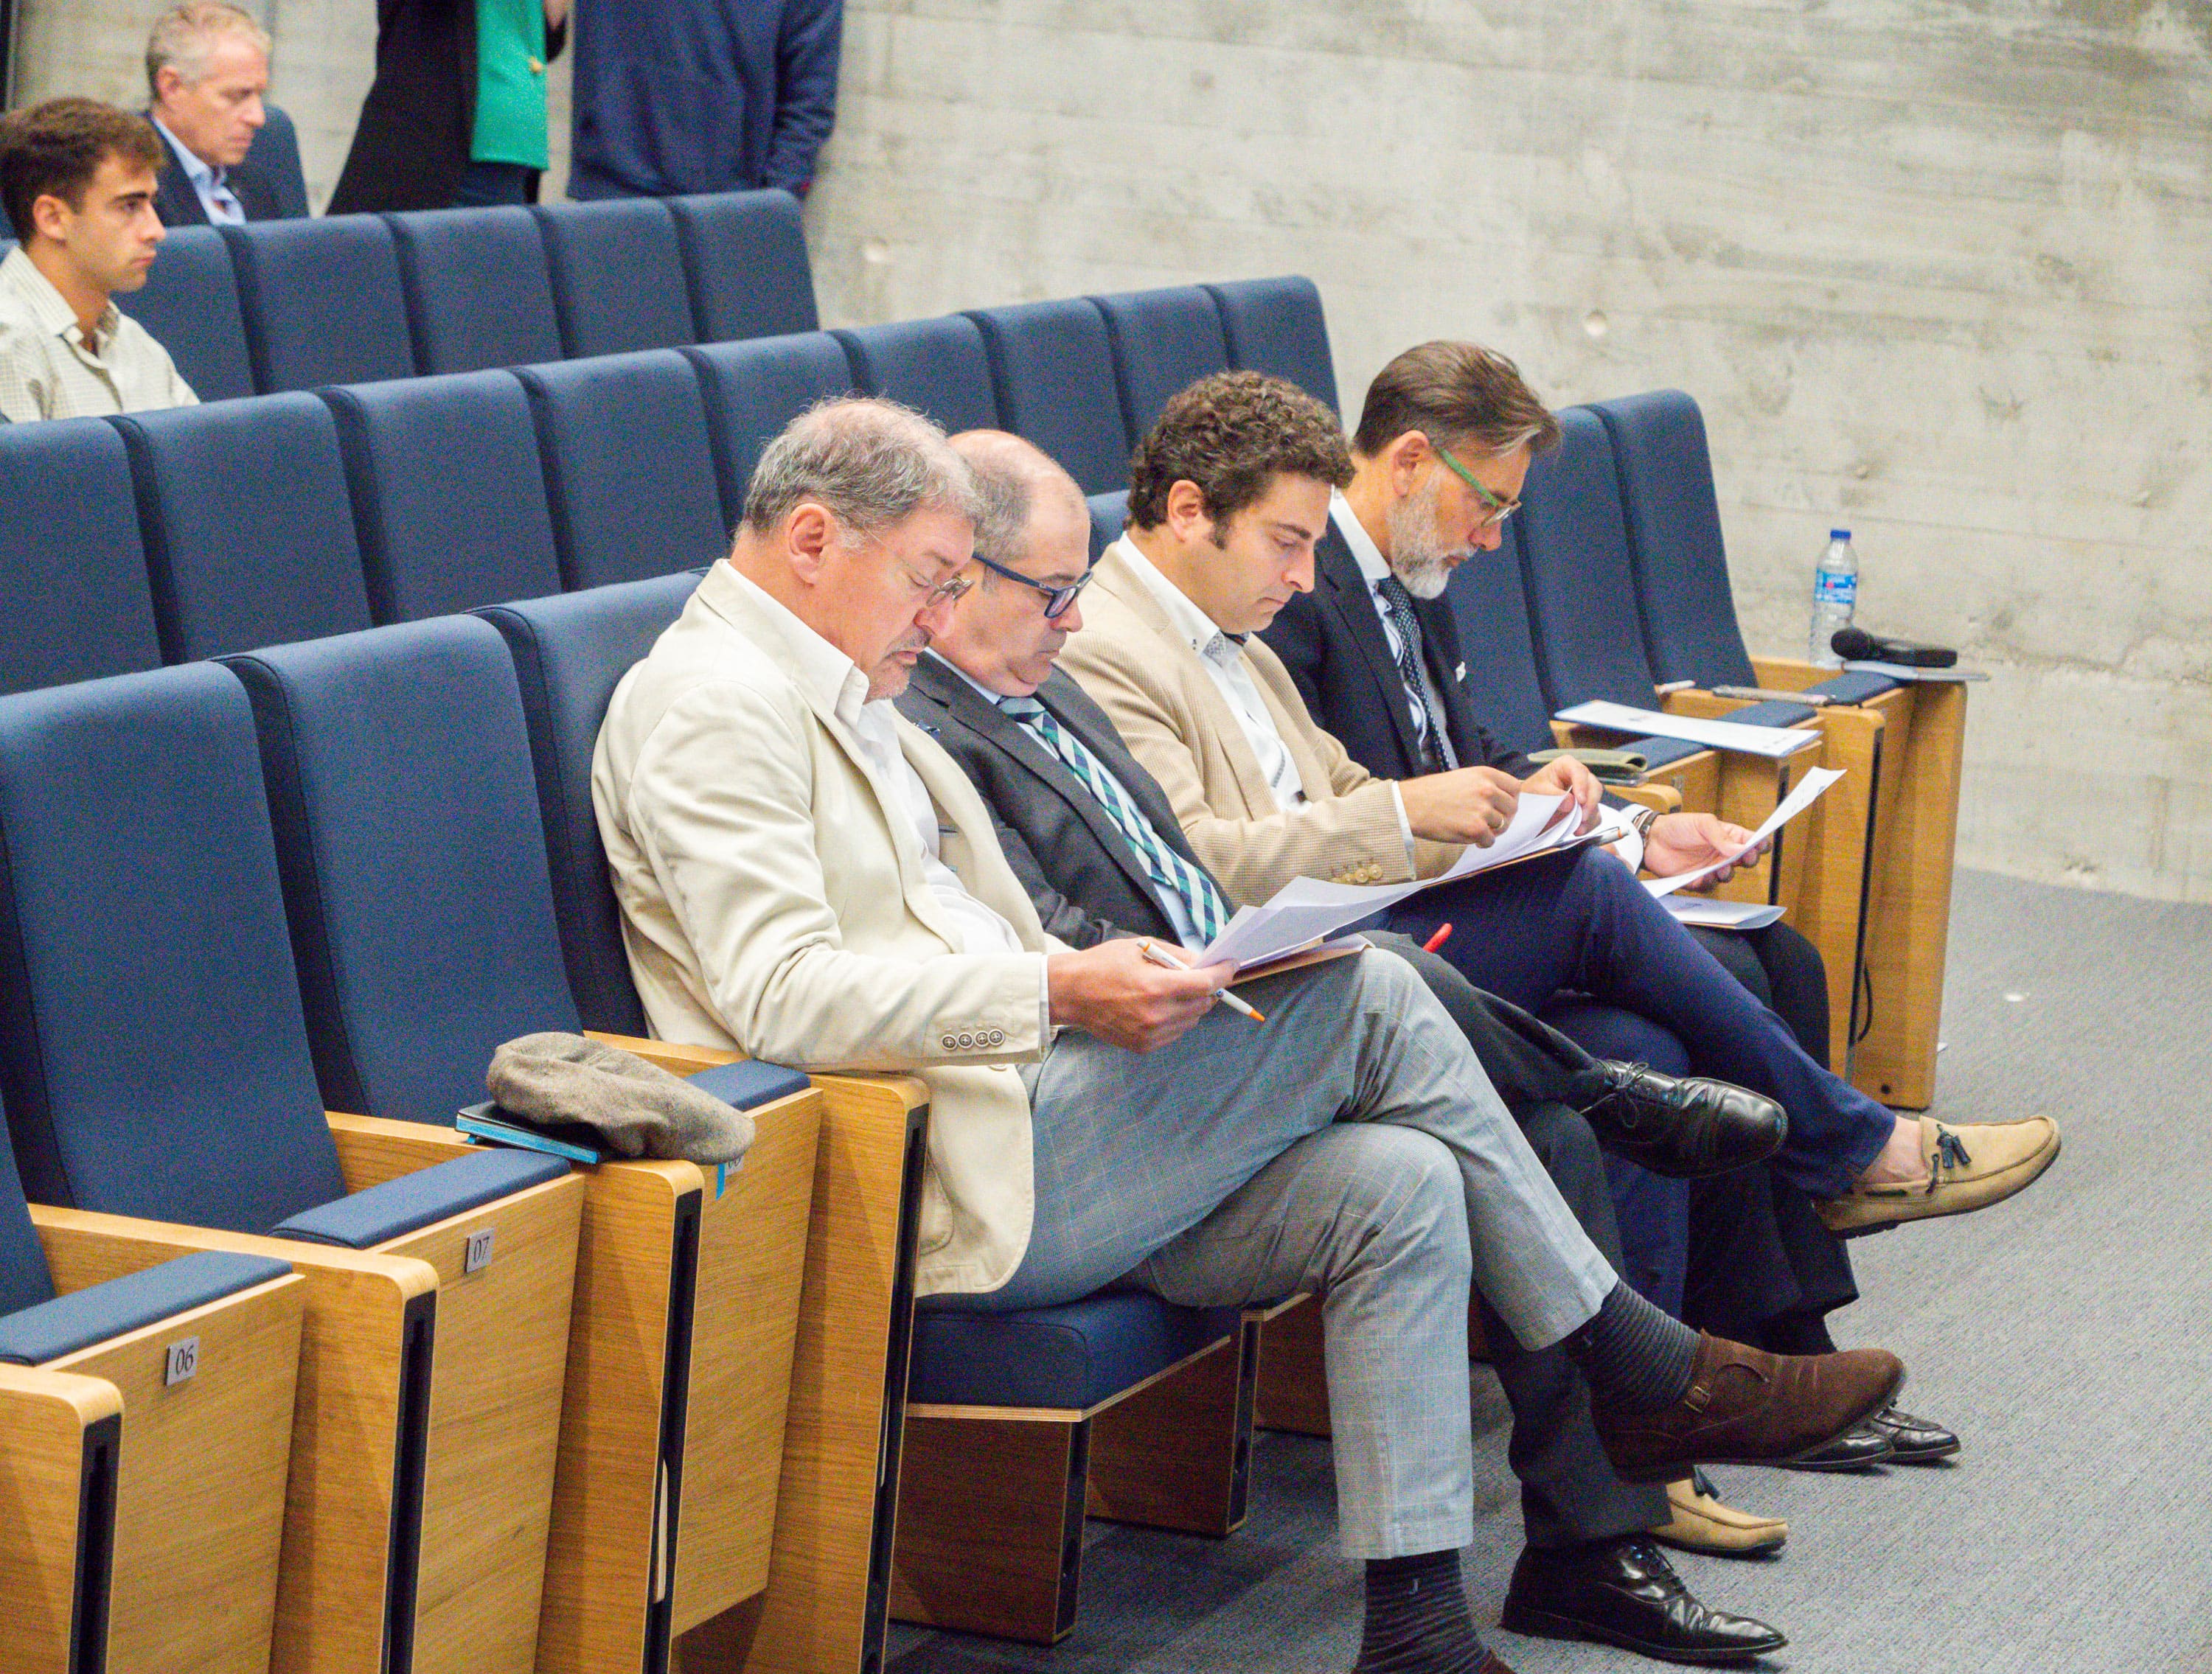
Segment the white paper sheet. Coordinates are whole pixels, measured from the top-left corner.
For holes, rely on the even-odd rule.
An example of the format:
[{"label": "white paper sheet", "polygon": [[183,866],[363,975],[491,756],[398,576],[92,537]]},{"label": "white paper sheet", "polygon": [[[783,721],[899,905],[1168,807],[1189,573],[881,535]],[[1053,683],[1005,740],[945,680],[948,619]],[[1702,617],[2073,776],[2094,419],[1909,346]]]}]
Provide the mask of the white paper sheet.
[{"label": "white paper sheet", "polygon": [[1686,898],[1678,895],[1667,898],[1663,904],[1677,921],[1686,925],[1742,932],[1765,928],[1779,920],[1784,912],[1782,906],[1763,903],[1717,900],[1703,897]]},{"label": "white paper sheet", "polygon": [[1737,752],[1780,759],[1818,743],[1817,731],[1742,725],[1724,720],[1698,719],[1601,701],[1592,701],[1559,712],[1559,719],[1638,735],[1674,738]]},{"label": "white paper sheet", "polygon": [[1647,879],[1645,886],[1655,896],[1665,897],[1721,870],[1778,831],[1783,825],[1813,803],[1844,774],[1842,770],[1813,767],[1754,833],[1750,843],[1704,867],[1663,879]]},{"label": "white paper sheet", "polygon": [[1434,878],[1376,886],[1358,886],[1308,878],[1293,879],[1261,907],[1242,906],[1214,941],[1194,957],[1199,964],[1227,961],[1242,967],[1273,960],[1329,936],[1425,889],[1577,842],[1577,819],[1561,810],[1566,798],[1544,795],[1523,795],[1506,830],[1485,848],[1469,846],[1451,869]]}]

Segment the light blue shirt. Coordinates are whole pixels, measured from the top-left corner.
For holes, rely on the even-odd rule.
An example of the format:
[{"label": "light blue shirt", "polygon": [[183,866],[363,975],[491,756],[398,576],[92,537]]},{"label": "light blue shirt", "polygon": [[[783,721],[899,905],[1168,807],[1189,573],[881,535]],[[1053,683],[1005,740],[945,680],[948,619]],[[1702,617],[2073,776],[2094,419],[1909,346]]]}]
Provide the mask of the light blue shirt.
[{"label": "light blue shirt", "polygon": [[155,114],[151,120],[179,163],[200,202],[211,224],[243,224],[246,219],[242,203],[227,185],[227,170],[211,167],[182,142]]}]

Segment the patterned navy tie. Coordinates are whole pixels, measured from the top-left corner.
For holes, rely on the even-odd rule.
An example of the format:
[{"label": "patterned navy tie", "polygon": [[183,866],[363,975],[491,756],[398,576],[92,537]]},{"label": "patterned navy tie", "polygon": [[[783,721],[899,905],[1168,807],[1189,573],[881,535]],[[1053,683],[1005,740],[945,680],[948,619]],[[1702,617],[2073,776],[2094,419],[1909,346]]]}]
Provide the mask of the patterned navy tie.
[{"label": "patterned navy tie", "polygon": [[1081,740],[1065,728],[1034,698],[1008,697],[1000,701],[1001,711],[1031,729],[1091,792],[1132,845],[1148,878],[1181,898],[1202,942],[1212,943],[1231,916],[1219,892],[1204,873],[1167,846],[1119,782]]},{"label": "patterned navy tie", "polygon": [[1376,591],[1397,635],[1396,664],[1419,737],[1424,773],[1441,772],[1445,765],[1438,720],[1431,707],[1423,668],[1423,637],[1410,594],[1395,575],[1388,576],[1376,584]]}]

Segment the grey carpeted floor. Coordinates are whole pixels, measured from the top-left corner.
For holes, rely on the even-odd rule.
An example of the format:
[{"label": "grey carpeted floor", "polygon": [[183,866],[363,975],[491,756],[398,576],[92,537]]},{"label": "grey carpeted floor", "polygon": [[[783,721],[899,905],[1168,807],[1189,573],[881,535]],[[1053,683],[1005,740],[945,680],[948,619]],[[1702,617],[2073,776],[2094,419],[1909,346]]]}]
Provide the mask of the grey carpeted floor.
[{"label": "grey carpeted floor", "polygon": [[[1794,1643],[1759,1668],[1834,1674],[2212,1673],[2212,1133],[2203,1113],[2212,1065],[2212,908],[2142,902],[1962,873],[1956,893],[1936,1113],[1962,1122],[2048,1111],[2064,1124],[2065,1154],[2035,1190],[1982,1215],[1863,1239],[1855,1246],[1864,1300],[1836,1319],[1840,1341],[1893,1347],[1912,1371],[1905,1404],[1956,1427],[1966,1445],[1954,1465],[1831,1478],[1747,1469],[1720,1473],[1724,1498],[1791,1519],[1789,1547],[1765,1563],[1679,1558],[1701,1597],[1783,1627]],[[1249,1525],[1224,1543],[1091,1524],[1078,1628],[1054,1651],[893,1627],[896,1674],[1033,1670],[1058,1674],[1184,1674],[1184,1671],[1346,1671],[1358,1648],[1359,1577],[1336,1552],[1328,1444],[1263,1434]],[[1504,1407],[1491,1380],[1475,1379],[1480,1521],[1466,1564],[1477,1621],[1492,1624],[1519,1540],[1518,1507],[1503,1463]],[[1489,1633],[1493,1646],[1522,1674],[1657,1668],[1628,1653]]]}]

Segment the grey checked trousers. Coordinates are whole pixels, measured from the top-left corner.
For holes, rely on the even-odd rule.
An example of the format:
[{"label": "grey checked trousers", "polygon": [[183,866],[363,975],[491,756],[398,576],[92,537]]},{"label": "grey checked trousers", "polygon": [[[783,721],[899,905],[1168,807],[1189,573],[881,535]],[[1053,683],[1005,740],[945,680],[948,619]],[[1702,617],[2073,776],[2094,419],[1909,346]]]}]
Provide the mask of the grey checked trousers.
[{"label": "grey checked trousers", "polygon": [[1472,1538],[1472,1469],[1466,1317],[1471,1283],[1524,1346],[1553,1343],[1593,1316],[1616,1276],[1580,1228],[1449,1016],[1404,961],[1374,952],[1249,985],[1241,991],[1267,1016],[1260,1024],[1219,1005],[1182,1040],[1158,1052],[1136,1056],[1070,1031],[1060,1036],[1032,1077],[1036,1204],[1031,1240],[1018,1272],[1000,1292],[932,1303],[996,1310],[1065,1303],[1121,1280],[1187,1306],[1249,1305],[1322,1290],[1342,1546],[1355,1559],[1461,1548]]}]

